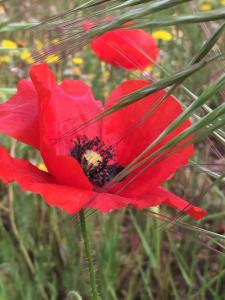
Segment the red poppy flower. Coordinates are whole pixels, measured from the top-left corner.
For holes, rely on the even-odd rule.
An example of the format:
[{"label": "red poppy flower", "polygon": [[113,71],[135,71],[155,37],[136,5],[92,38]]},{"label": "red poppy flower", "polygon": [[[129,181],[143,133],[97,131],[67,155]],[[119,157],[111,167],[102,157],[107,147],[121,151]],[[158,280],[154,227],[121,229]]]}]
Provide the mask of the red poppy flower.
[{"label": "red poppy flower", "polygon": [[[129,29],[123,28],[110,31],[103,34],[91,42],[91,46],[97,57],[101,60],[114,66],[131,70],[136,70],[134,69],[142,70],[151,65],[157,60],[159,50],[158,49],[156,40],[148,33],[143,30],[139,29]],[[86,30],[92,28],[95,24],[92,22],[86,22],[84,26]]]},{"label": "red poppy flower", "polygon": [[[124,168],[176,118],[182,111],[181,106],[175,98],[170,96],[155,110],[147,120],[135,126],[141,119],[166,92],[161,91],[149,96],[134,104],[114,113],[103,119],[88,126],[82,126],[86,121],[100,113],[103,109],[99,102],[95,100],[91,91],[87,85],[81,81],[67,80],[58,85],[47,65],[43,64],[32,67],[30,73],[32,81],[23,80],[19,83],[17,93],[7,102],[0,105],[0,132],[4,133],[38,149],[47,167],[48,172],[42,171],[28,161],[11,157],[3,146],[0,146],[0,177],[5,183],[17,181],[22,189],[40,194],[49,205],[56,206],[69,213],[76,213],[82,208],[91,208],[106,212],[111,210],[120,209],[129,204],[141,208],[165,204],[184,211],[198,220],[206,214],[203,209],[190,205],[184,200],[160,187],[163,182],[171,177],[177,169],[185,165],[193,154],[193,145],[184,146],[178,151],[170,154],[144,170],[140,176],[133,177],[140,169],[129,175],[124,179],[108,188],[110,180]],[[149,82],[140,80],[131,80],[123,83],[113,91],[106,101],[106,109],[122,96],[135,91],[149,84]],[[191,122],[187,121],[160,143],[162,146],[184,129],[189,126]],[[135,179],[129,184],[130,178]]]}]

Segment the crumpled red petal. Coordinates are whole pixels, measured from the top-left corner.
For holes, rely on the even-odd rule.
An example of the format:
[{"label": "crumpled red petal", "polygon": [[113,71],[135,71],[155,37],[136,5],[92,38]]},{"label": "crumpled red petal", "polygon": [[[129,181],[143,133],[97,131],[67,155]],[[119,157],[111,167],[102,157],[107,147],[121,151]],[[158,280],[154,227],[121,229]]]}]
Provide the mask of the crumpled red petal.
[{"label": "crumpled red petal", "polygon": [[[161,97],[165,95],[165,91],[161,91],[148,96],[133,104],[115,112],[103,119],[103,138],[108,142],[113,140],[118,163],[125,167],[134,159],[150,144],[157,138],[160,134],[182,111],[182,107],[174,97],[170,96],[159,105]],[[143,167],[136,170],[120,183],[110,190],[125,197],[136,197],[145,194],[154,189],[163,182],[171,177],[177,169],[187,164],[189,159],[194,153],[193,145],[189,144],[182,148],[177,147],[177,151],[174,153],[167,152],[166,156],[162,157],[157,161],[153,159],[149,160]],[[106,109],[112,105],[121,101],[121,97],[133,92],[150,84],[148,81],[136,80],[131,80],[123,83],[112,92],[106,102]],[[151,154],[160,147],[165,144],[186,128],[190,126],[190,121],[187,120],[150,151]],[[149,112],[151,113],[147,119],[144,119]],[[139,176],[135,176],[140,172]],[[151,163],[149,167],[146,166]]]},{"label": "crumpled red petal", "polygon": [[100,124],[96,123],[91,126],[86,127],[78,132],[72,131],[87,121],[92,116],[97,114],[101,109],[95,101],[91,91],[87,85],[80,81],[66,81],[60,86],[58,86],[51,71],[45,63],[31,68],[30,74],[33,82],[38,94],[39,104],[39,125],[41,140],[40,151],[47,167],[51,174],[54,175],[61,184],[72,185],[77,187],[80,186],[91,190],[92,186],[85,175],[80,165],[76,162],[74,158],[69,157],[71,151],[74,144],[73,140],[80,134],[84,134],[91,138],[99,134],[100,128]]},{"label": "crumpled red petal", "polygon": [[192,216],[195,220],[199,220],[203,218],[207,214],[205,210],[199,207],[193,205],[185,200],[174,194],[166,190],[161,187],[158,187],[158,188],[151,192],[149,196],[150,201],[161,201],[161,204],[164,204],[176,209],[176,210],[180,211],[185,214]]},{"label": "crumpled red petal", "polygon": [[153,207],[165,204],[176,209],[184,214],[187,214],[191,216],[196,220],[200,220],[202,218],[207,214],[205,210],[201,208],[194,206],[185,200],[174,194],[169,192],[162,188],[158,187],[147,194],[148,195],[139,196],[139,198],[129,198],[123,197],[119,195],[107,193],[95,193],[90,197],[90,201],[84,205],[88,208],[96,209],[103,213],[107,213],[113,210],[118,210],[123,208],[127,206],[127,205],[131,205],[139,209],[144,209],[148,207]]},{"label": "crumpled red petal", "polygon": [[[90,120],[90,118],[97,115],[101,110],[98,102],[97,104],[90,89],[84,82],[73,80],[75,81],[68,80],[59,85],[55,81],[54,76],[46,64],[32,66],[30,73],[31,77],[38,94],[40,114],[39,117],[42,129],[42,133],[45,138],[46,142],[56,142],[57,147],[68,154],[68,149],[63,149],[63,145],[67,142],[71,143],[71,140],[78,135],[85,134],[85,135],[94,137],[100,133],[100,124],[96,123],[91,126],[86,126],[82,129],[78,130],[82,124]],[[64,154],[61,151],[60,154]]]},{"label": "crumpled red petal", "polygon": [[85,208],[88,208],[95,209],[103,213],[107,213],[115,210],[119,210],[122,209],[128,205],[132,200],[128,198],[119,196],[119,195],[107,193],[93,193],[89,200],[85,205]]},{"label": "crumpled red petal", "polygon": [[42,171],[28,162],[22,159],[17,159],[13,158],[9,155],[4,147],[0,146],[0,178],[3,182],[7,183],[15,181],[20,185],[21,189],[35,193],[40,194],[49,205],[58,207],[60,209],[72,214],[77,212],[89,201],[92,191],[85,190],[58,184],[50,174]]},{"label": "crumpled red petal", "polygon": [[142,70],[146,67],[153,64],[157,60],[158,52],[157,44],[154,38],[148,33],[140,29],[117,29],[105,33],[91,42],[91,46],[96,55],[102,60],[117,67],[128,69],[137,69]]},{"label": "crumpled red petal", "polygon": [[10,98],[7,102],[0,104],[0,132],[10,136],[17,139],[17,140],[30,145],[37,148],[39,147],[39,140],[38,117],[38,101],[36,92],[31,81],[25,80],[21,80],[18,85],[17,89],[17,93]]}]

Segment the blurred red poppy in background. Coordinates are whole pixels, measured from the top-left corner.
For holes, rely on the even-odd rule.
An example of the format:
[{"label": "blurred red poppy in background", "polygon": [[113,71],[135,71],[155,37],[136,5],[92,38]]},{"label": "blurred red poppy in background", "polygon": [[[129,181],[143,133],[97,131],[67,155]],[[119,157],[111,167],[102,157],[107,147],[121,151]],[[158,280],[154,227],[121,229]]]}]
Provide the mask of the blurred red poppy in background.
[{"label": "blurred red poppy in background", "polygon": [[[91,46],[94,52],[99,59],[114,66],[131,70],[142,70],[149,66],[154,64],[157,60],[159,49],[158,49],[156,40],[151,36],[151,34],[140,29],[133,29],[119,28],[105,33],[101,35],[97,38],[91,41]],[[89,29],[95,26],[95,23],[91,22],[85,22],[84,28],[88,30]]]},{"label": "blurred red poppy in background", "polygon": [[[3,146],[0,146],[0,178],[6,183],[17,181],[22,189],[40,194],[49,205],[56,206],[69,213],[76,213],[82,208],[92,208],[104,212],[122,208],[128,204],[141,209],[147,207],[165,204],[188,213],[196,219],[199,219],[205,215],[205,211],[188,203],[174,194],[167,191],[160,186],[163,182],[171,177],[177,169],[187,164],[194,152],[192,144],[184,146],[179,150],[159,160],[146,169],[129,184],[129,180],[139,172],[140,168],[136,170],[121,181],[107,188],[109,182],[154,140],[182,111],[181,105],[174,97],[170,96],[156,108],[146,121],[135,127],[137,123],[157,102],[166,92],[161,91],[148,96],[132,105],[126,107],[88,126],[81,127],[86,121],[102,112],[103,108],[100,102],[95,100],[90,88],[81,81],[67,80],[58,85],[55,80],[54,76],[45,63],[32,67],[30,72],[31,80],[23,80],[19,82],[17,93],[6,102],[0,105],[0,132],[4,133],[39,150],[49,172],[42,171],[28,161],[11,157]],[[123,83],[114,90],[106,101],[106,109],[118,101],[123,96],[149,85],[150,81],[132,80]],[[190,125],[190,121],[186,121],[156,147],[152,151],[163,145]],[[80,130],[74,130],[80,126]],[[130,128],[134,128],[131,133]]]}]

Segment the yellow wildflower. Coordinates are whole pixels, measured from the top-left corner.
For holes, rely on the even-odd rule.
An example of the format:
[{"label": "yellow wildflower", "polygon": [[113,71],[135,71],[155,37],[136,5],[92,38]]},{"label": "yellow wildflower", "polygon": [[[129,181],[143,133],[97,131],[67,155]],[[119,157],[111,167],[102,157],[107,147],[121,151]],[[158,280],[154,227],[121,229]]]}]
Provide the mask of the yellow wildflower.
[{"label": "yellow wildflower", "polygon": [[74,57],[72,60],[73,63],[79,65],[83,64],[83,58],[79,57]]},{"label": "yellow wildflower", "polygon": [[1,57],[0,55],[0,64],[3,63],[10,63],[12,60],[10,56],[6,55],[2,55]]},{"label": "yellow wildflower", "polygon": [[152,65],[148,66],[144,69],[144,70],[148,72],[152,71],[153,67]]},{"label": "yellow wildflower", "polygon": [[208,11],[212,9],[212,5],[209,3],[205,3],[199,6],[199,10],[204,11]]},{"label": "yellow wildflower", "polygon": [[34,43],[37,50],[42,50],[44,48],[44,44],[40,41],[39,40],[35,40]]},{"label": "yellow wildflower", "polygon": [[45,60],[46,63],[55,63],[59,61],[60,59],[60,57],[56,55],[52,54],[52,55],[47,56]]},{"label": "yellow wildflower", "polygon": [[52,44],[56,45],[60,44],[60,40],[57,38],[53,39],[51,42]]},{"label": "yellow wildflower", "polygon": [[33,64],[35,62],[31,55],[30,51],[26,49],[27,50],[22,51],[20,55],[20,59],[27,62],[29,64]]},{"label": "yellow wildflower", "polygon": [[152,34],[152,35],[155,39],[159,39],[165,41],[169,41],[173,39],[173,37],[171,33],[167,31],[163,30],[158,30],[160,31],[154,31]]},{"label": "yellow wildflower", "polygon": [[221,5],[225,6],[225,0],[222,0],[220,1]]},{"label": "yellow wildflower", "polygon": [[48,172],[48,170],[45,164],[43,163],[39,163],[37,166],[39,170],[46,172]]},{"label": "yellow wildflower", "polygon": [[14,41],[8,40],[2,40],[1,45],[1,47],[11,49],[17,49],[17,45]]}]

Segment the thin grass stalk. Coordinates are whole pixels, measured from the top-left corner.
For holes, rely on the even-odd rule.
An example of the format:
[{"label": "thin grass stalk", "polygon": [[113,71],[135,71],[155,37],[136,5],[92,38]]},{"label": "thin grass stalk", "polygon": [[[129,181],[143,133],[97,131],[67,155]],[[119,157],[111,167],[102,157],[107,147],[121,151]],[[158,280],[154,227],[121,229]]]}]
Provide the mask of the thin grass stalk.
[{"label": "thin grass stalk", "polygon": [[202,95],[187,108],[183,111],[183,113],[178,116],[175,121],[164,130],[154,141],[154,142],[135,159],[131,162],[130,166],[134,164],[142,157],[161,141],[164,137],[168,135],[181,124],[186,120],[188,119],[190,115],[204,103],[208,100],[216,93],[220,90],[220,89],[225,83],[225,75],[223,75],[217,82],[210,86],[207,90],[202,93]]},{"label": "thin grass stalk", "polygon": [[197,14],[191,15],[187,15],[168,17],[160,18],[160,20],[155,19],[157,20],[150,21],[144,20],[140,23],[135,23],[131,25],[129,25],[129,28],[149,28],[166,27],[180,25],[185,24],[185,25],[204,22],[208,22],[218,20],[224,20],[225,16],[225,11],[224,7],[219,9],[210,11],[211,12],[202,12]]},{"label": "thin grass stalk", "polygon": [[[145,211],[152,215],[157,219],[164,222],[155,230],[162,230],[162,226],[167,226],[166,228],[170,230],[171,230],[171,228],[175,226],[175,225],[186,229],[186,230],[198,232],[200,234],[204,237],[209,239],[219,246],[220,248],[224,250],[225,249],[225,245],[222,244],[215,239],[225,240],[225,236],[205,229],[199,226],[188,223],[185,222],[180,220],[176,220],[173,218],[163,214],[154,212],[148,209]],[[210,250],[212,250],[216,252],[225,256],[225,252],[221,252],[221,251],[216,249],[210,248]]]},{"label": "thin grass stalk", "polygon": [[218,120],[213,124],[209,126],[208,130],[204,132],[200,132],[198,136],[198,140],[203,138],[216,129],[219,128],[225,124],[225,104],[221,104],[221,105],[217,107],[214,111],[210,113],[194,124],[182,132],[166,144],[155,151],[147,157],[140,161],[136,164],[135,165],[127,166],[127,168],[119,173],[118,175],[113,178],[112,182],[117,180],[121,180],[137,168],[141,166],[152,158],[156,156],[156,155],[168,150],[168,149],[173,148],[179,143],[196,133],[196,131],[202,129],[216,119]]},{"label": "thin grass stalk", "polygon": [[212,60],[205,62],[207,61],[200,62],[194,65],[189,67],[186,69],[159,81],[149,85],[137,91],[126,96],[115,100],[121,100],[120,102],[105,110],[104,111],[88,121],[83,123],[82,125],[78,127],[66,132],[64,136],[52,141],[54,143],[60,143],[64,139],[69,137],[76,132],[92,124],[120,109],[129,105],[137,101],[141,101],[143,98],[148,96],[169,86],[184,78],[186,78],[192,74],[196,72],[215,59],[217,59],[215,56]]}]

